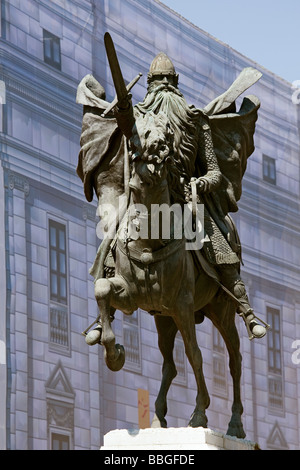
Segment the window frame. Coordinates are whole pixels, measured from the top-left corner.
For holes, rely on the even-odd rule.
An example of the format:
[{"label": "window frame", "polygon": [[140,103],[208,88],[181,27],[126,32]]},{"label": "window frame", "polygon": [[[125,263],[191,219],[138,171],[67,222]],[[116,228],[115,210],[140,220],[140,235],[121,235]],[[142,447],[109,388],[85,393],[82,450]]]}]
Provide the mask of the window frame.
[{"label": "window frame", "polygon": [[[267,322],[270,326],[267,340],[268,356],[268,371],[271,373],[282,376],[282,360],[281,353],[282,347],[280,321],[281,316],[280,308],[269,306],[266,307],[267,318]],[[277,366],[278,358],[279,356],[279,366]],[[276,323],[278,323],[278,328],[276,328]],[[276,343],[280,343],[277,348]],[[277,320],[275,317],[276,314]]]},{"label": "window frame", "polygon": [[[61,46],[60,42],[61,42],[60,38],[49,31],[43,28],[43,44],[44,62],[53,67],[61,71]],[[56,54],[58,56],[58,60],[54,59]]]},{"label": "window frame", "polygon": [[228,367],[227,352],[224,340],[221,334],[216,327],[212,324],[212,374],[213,390],[213,394],[220,397],[226,397],[228,394]]},{"label": "window frame", "polygon": [[[58,432],[60,431],[56,429],[51,431],[50,440],[50,449],[53,450],[60,450],[58,451],[65,450],[71,450],[71,437],[69,434],[62,432]],[[61,439],[57,439],[59,443],[59,449],[54,449],[53,446],[53,442],[54,436],[56,436]],[[62,442],[67,442],[68,444],[68,448],[66,449],[62,449],[60,446]]]},{"label": "window frame", "polygon": [[[267,323],[271,326],[267,336],[267,356],[268,378],[268,409],[271,414],[280,415],[280,416],[284,414],[284,394],[285,396],[284,387],[283,372],[282,349],[281,307],[273,305],[266,305],[266,313]],[[279,364],[277,364],[278,360],[279,356]]]},{"label": "window frame", "polygon": [[[62,305],[68,305],[68,286],[67,263],[67,232],[66,225],[63,224],[54,219],[49,218],[48,226],[49,246],[49,268],[50,280],[49,284],[50,290],[50,301],[52,301]],[[57,243],[54,246],[51,241],[51,230],[52,228],[56,230],[55,238]],[[64,240],[64,248],[60,248],[60,232],[63,232]],[[61,263],[61,255],[65,256],[64,257],[64,272],[60,269]],[[53,277],[56,276],[56,294],[54,293],[53,284]],[[62,287],[61,280],[64,280],[65,290],[65,295],[62,294]],[[56,270],[53,266],[55,258]],[[54,253],[54,257],[52,259],[52,253]]]},{"label": "window frame", "polygon": [[[49,278],[48,287],[49,302],[48,323],[48,338],[49,350],[63,355],[70,356],[71,352],[70,324],[69,289],[69,265],[68,267],[69,258],[68,225],[66,221],[57,217],[49,212],[47,219],[48,252],[48,274]],[[65,274],[63,274],[65,281],[66,296],[60,297],[58,296],[52,297],[51,274],[52,272],[51,267],[51,227],[58,227],[64,229],[64,242],[65,264]],[[59,301],[63,299],[63,303]],[[58,235],[56,234],[56,240]]]},{"label": "window frame", "polygon": [[[127,354],[125,363],[124,368],[127,370],[138,373],[142,373],[142,359],[141,355],[142,351],[141,346],[141,317],[142,311],[139,307],[132,315],[123,315],[122,320],[122,333],[123,343],[125,350]],[[135,338],[135,345],[131,345],[131,341],[127,341],[132,337]],[[136,351],[133,346],[134,346],[138,349]],[[134,358],[134,360],[131,359]]]},{"label": "window frame", "polygon": [[[263,154],[262,159],[262,164],[263,180],[274,185],[276,185],[276,159],[267,155]],[[274,175],[271,175],[273,171]]]}]

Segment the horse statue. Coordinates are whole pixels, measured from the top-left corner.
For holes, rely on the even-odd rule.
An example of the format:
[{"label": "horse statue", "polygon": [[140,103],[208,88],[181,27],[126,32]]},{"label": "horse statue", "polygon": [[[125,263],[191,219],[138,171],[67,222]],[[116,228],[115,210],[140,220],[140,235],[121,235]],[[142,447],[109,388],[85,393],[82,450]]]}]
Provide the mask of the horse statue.
[{"label": "horse statue", "polygon": [[[209,318],[223,337],[229,354],[229,365],[233,383],[232,415],[228,427],[227,434],[241,438],[246,437],[241,418],[243,411],[240,393],[241,363],[240,342],[235,323],[236,313],[239,306],[250,338],[264,336],[268,325],[261,320],[264,326],[258,324],[252,309],[246,308],[236,295],[241,290],[238,276],[238,292],[225,287],[203,251],[204,235],[197,249],[187,249],[187,243],[203,225],[197,218],[197,207],[207,201],[206,196],[197,194],[197,182],[204,192],[211,183],[210,176],[216,179],[217,172],[208,170],[204,178],[187,178],[188,168],[181,172],[178,165],[178,148],[183,143],[178,141],[176,118],[172,120],[165,110],[154,105],[151,95],[147,102],[147,113],[144,105],[135,108],[128,106],[128,92],[130,87],[114,80],[118,97],[112,105],[106,102],[104,88],[90,75],[83,79],[78,89],[77,101],[85,106],[77,172],[83,182],[86,199],[91,202],[95,191],[106,226],[106,232],[90,271],[95,279],[95,295],[99,310],[98,318],[83,332],[89,345],[99,344],[103,345],[106,364],[113,371],[119,371],[124,366],[125,354],[124,347],[116,343],[111,324],[116,310],[120,310],[126,315],[130,315],[139,308],[153,315],[158,333],[158,343],[163,359],[161,386],[155,404],[155,424],[166,428],[167,393],[177,373],[173,357],[175,336],[179,330],[184,342],[186,354],[193,370],[197,386],[196,406],[189,422],[192,427],[207,426],[206,410],[210,401],[202,369],[202,355],[197,342],[195,325],[201,323],[205,317]],[[223,207],[226,197],[234,205],[240,196],[241,179],[246,167],[246,160],[253,151],[252,140],[259,102],[256,98],[246,99],[239,113],[233,113],[232,101],[241,93],[241,86],[233,86],[221,99],[215,100],[207,107],[205,115],[194,113],[191,119],[203,120],[203,129],[207,129],[207,115],[215,119],[214,143],[228,135],[235,148],[224,157],[224,151],[218,158],[226,175],[226,165],[233,169],[234,178],[223,177]],[[157,208],[174,206],[174,198],[183,186],[188,192],[191,227],[184,223],[185,217],[170,217],[166,220],[158,217]],[[241,247],[232,219],[228,219],[227,208],[224,223],[231,246]],[[112,71],[117,69],[115,52],[108,37],[108,56]],[[172,83],[166,83],[162,86],[170,89],[181,99],[176,88],[175,74]],[[249,82],[253,84],[260,76],[251,70]],[[162,76],[151,69],[151,83]],[[177,207],[183,210],[187,205],[179,198]],[[191,145],[184,142],[185,153],[189,152]],[[244,90],[250,86],[247,80],[243,77]],[[235,125],[235,132],[228,125],[228,120]],[[119,109],[113,115],[111,111],[117,104]],[[166,110],[172,109],[172,102],[168,102]],[[193,140],[199,135],[193,130]],[[162,90],[160,82],[157,90]]]}]

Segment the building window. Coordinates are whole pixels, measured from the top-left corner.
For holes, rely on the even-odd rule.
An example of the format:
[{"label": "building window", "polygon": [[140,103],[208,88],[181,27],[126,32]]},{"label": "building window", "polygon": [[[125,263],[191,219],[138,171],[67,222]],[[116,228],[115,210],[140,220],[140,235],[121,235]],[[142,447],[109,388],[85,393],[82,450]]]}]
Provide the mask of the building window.
[{"label": "building window", "polygon": [[186,385],[187,383],[187,374],[186,359],[185,348],[183,340],[181,335],[180,332],[177,332],[174,343],[174,351],[173,351],[175,366],[176,364],[177,375],[174,380],[174,382],[179,384]]},{"label": "building window", "polygon": [[131,315],[123,315],[123,342],[125,350],[126,358],[125,364],[128,369],[136,371],[141,371],[140,339],[139,315],[141,314],[140,308]]},{"label": "building window", "polygon": [[53,433],[52,432],[51,439],[51,450],[70,450],[70,442],[69,436],[63,434]]},{"label": "building window", "polygon": [[50,292],[49,319],[49,345],[51,349],[68,355],[70,351],[69,314],[68,302],[67,263],[67,253],[66,230],[66,226],[53,220],[49,220],[49,272],[50,280],[49,284]]},{"label": "building window", "polygon": [[267,321],[270,326],[270,329],[268,335],[268,384],[269,410],[272,412],[282,412],[284,407],[284,401],[283,380],[282,371],[281,348],[280,316],[280,310],[272,307],[267,307]]},{"label": "building window", "polygon": [[266,155],[263,155],[263,179],[268,182],[274,184],[276,184],[276,163],[275,159],[270,157]]},{"label": "building window", "polygon": [[65,347],[69,347],[69,338],[68,317],[68,311],[66,307],[54,306],[50,306],[50,342]]},{"label": "building window", "polygon": [[227,373],[226,354],[224,341],[218,330],[213,326],[213,336],[212,334],[213,342],[213,365],[212,363],[213,371],[213,385],[215,394],[222,396],[226,395],[227,391]]},{"label": "building window", "polygon": [[269,371],[274,373],[281,374],[282,370],[281,363],[281,350],[280,327],[280,311],[274,308],[268,307],[267,310],[267,322],[270,326],[270,330],[268,334],[268,361]]},{"label": "building window", "polygon": [[282,382],[282,378],[280,377],[269,377],[268,382],[269,403],[269,407],[272,409],[276,409],[281,410],[283,409],[283,395]]},{"label": "building window", "polygon": [[63,304],[67,304],[67,275],[66,252],[66,231],[65,226],[50,219],[49,224],[49,234],[50,256],[50,300]]},{"label": "building window", "polygon": [[60,38],[56,36],[44,29],[43,32],[44,55],[44,61],[48,64],[60,70],[61,68],[61,57],[60,42]]}]

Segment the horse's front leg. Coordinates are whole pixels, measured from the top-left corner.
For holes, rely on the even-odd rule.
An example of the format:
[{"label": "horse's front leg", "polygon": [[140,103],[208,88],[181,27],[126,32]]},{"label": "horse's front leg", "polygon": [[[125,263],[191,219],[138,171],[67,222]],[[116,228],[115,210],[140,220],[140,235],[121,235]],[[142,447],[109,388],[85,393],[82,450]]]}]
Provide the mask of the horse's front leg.
[{"label": "horse's front leg", "polygon": [[196,406],[189,422],[189,427],[207,427],[206,409],[208,408],[210,401],[209,395],[207,390],[203,372],[203,361],[201,352],[197,342],[195,326],[193,304],[189,309],[188,304],[183,304],[182,309],[178,311],[174,318],[176,324],[181,333],[185,347],[185,351],[194,373],[197,385],[197,389]]},{"label": "horse's front leg", "polygon": [[105,279],[107,278],[101,278],[96,281],[95,286],[95,295],[100,313],[102,333],[101,336],[101,343],[105,349],[105,360],[108,368],[114,371],[118,371],[123,367],[125,360],[125,352],[123,346],[115,343],[115,336],[111,326],[111,306],[118,308],[115,294],[116,290],[124,291],[124,286],[121,286],[119,280],[116,278]]}]

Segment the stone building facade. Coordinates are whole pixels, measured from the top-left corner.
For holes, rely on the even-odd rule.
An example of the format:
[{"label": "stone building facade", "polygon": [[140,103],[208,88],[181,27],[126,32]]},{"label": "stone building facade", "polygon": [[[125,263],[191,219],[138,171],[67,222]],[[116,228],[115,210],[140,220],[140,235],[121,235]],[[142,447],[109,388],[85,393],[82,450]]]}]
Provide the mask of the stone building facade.
[{"label": "stone building facade", "polygon": [[[262,102],[256,129],[256,149],[249,162],[243,185],[243,195],[235,218],[243,245],[243,274],[255,311],[273,327],[263,340],[250,342],[241,319],[237,318],[243,358],[242,393],[244,408],[243,420],[248,439],[257,441],[263,449],[298,449],[300,444],[299,427],[300,386],[297,347],[300,342],[299,131],[299,109],[292,101],[292,89],[290,84],[190,23],[157,0],[1,0],[0,137],[0,272],[0,391],[0,448],[5,449],[98,449],[106,432],[116,428],[135,428],[139,426],[138,393],[143,390],[150,399],[144,403],[153,416],[155,399],[160,385],[161,360],[153,318],[141,310],[128,319],[118,312],[114,325],[117,340],[126,346],[127,358],[124,369],[116,374],[106,369],[101,348],[87,346],[81,333],[97,316],[92,279],[88,273],[99,243],[96,234],[96,201],[87,204],[76,170],[81,128],[82,108],[75,102],[78,83],[88,73],[92,73],[106,89],[107,99],[113,99],[114,92],[103,44],[104,31],[109,31],[114,39],[124,76],[129,81],[140,72],[144,75],[133,90],[133,102],[142,101],[146,90],[146,76],[153,57],[162,49],[170,56],[179,75],[179,87],[189,102],[201,108],[226,90],[244,67],[254,66],[263,72],[263,77],[251,90]],[[196,329],[204,360],[204,370],[211,399],[208,415],[210,427],[225,433],[231,412],[232,387],[224,345],[210,323],[206,321]],[[175,351],[178,374],[169,393],[168,426],[186,426],[194,407],[196,388],[193,373],[185,358],[182,340],[177,337]]]}]

